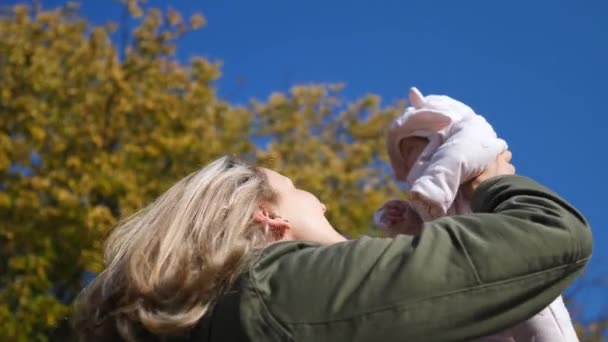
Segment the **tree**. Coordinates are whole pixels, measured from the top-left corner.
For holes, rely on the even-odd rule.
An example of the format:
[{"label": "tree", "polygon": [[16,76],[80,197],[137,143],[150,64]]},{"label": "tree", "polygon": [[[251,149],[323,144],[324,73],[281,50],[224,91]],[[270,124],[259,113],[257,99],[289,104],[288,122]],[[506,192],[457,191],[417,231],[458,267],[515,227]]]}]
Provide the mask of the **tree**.
[{"label": "tree", "polygon": [[585,307],[576,302],[573,297],[584,291],[604,292],[608,286],[608,274],[593,275],[585,275],[582,279],[569,289],[564,299],[571,309],[571,314],[576,322],[575,328],[581,341],[588,342],[600,342],[605,341],[608,337],[608,302],[603,302],[594,303],[600,305],[600,310],[591,316],[592,320],[589,320],[589,314],[587,313],[586,317],[580,317],[585,311]]},{"label": "tree", "polygon": [[576,331],[581,341],[586,342],[602,342],[606,341],[606,337],[608,334],[608,319],[604,318],[602,319],[600,318],[595,322],[585,325],[575,324]]},{"label": "tree", "polygon": [[204,58],[195,58],[187,63],[180,62],[174,54],[179,37],[204,24],[203,16],[196,15],[186,20],[176,11],[143,10],[135,0],[127,0],[124,4],[138,24],[120,49],[110,38],[117,25],[94,27],[78,15],[75,5],[49,10],[34,6],[18,5],[5,9],[0,20],[0,336],[19,341],[67,340],[70,336],[67,320],[71,303],[89,275],[102,269],[102,241],[117,220],[141,208],[177,180],[223,154],[237,154],[249,160],[280,170],[325,201],[331,220],[348,234],[356,235],[369,229],[373,210],[391,195],[397,195],[398,191],[384,165],[383,130],[400,110],[399,106],[381,110],[378,97],[370,95],[352,104],[340,103],[339,86],[294,87],[288,94],[275,93],[266,102],[255,102],[249,107],[236,107],[218,99],[212,82],[220,76],[219,65]]}]

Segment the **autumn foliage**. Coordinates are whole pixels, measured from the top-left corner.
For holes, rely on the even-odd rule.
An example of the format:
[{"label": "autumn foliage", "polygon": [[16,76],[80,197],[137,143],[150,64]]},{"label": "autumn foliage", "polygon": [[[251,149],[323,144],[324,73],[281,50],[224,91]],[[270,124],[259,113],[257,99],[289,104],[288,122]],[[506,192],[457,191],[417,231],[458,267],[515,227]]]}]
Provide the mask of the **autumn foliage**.
[{"label": "autumn foliage", "polygon": [[138,26],[127,32],[128,40],[122,47],[111,38],[122,27],[116,24],[94,27],[78,15],[76,6],[47,10],[35,6],[19,5],[3,9],[0,25],[0,336],[23,341],[45,340],[49,336],[64,340],[69,336],[67,320],[71,302],[89,275],[102,269],[102,243],[110,228],[121,218],[141,208],[177,180],[222,154],[235,154],[278,170],[292,177],[298,185],[317,194],[328,206],[330,220],[345,232],[354,235],[370,231],[372,211],[389,196],[398,194],[388,174],[382,167],[384,129],[399,110],[395,108],[380,109],[379,97],[369,96],[349,104],[342,102],[338,85],[299,86],[286,93],[274,93],[265,101],[255,101],[245,107],[235,107],[217,97],[213,81],[220,76],[219,64],[204,58],[194,58],[186,62],[176,59],[176,42],[179,37],[205,24],[201,15],[185,19],[174,10],[143,9],[133,0],[125,3]]}]

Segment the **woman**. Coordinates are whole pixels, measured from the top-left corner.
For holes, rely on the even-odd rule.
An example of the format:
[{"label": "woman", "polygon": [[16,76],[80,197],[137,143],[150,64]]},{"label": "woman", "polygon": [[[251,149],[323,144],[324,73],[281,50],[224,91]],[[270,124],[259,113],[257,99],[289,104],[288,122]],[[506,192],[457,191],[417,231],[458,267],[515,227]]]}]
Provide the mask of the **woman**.
[{"label": "woman", "polygon": [[470,185],[474,215],[443,218],[426,224],[421,235],[414,237],[403,235],[392,238],[362,238],[347,242],[324,217],[325,207],[314,195],[294,187],[289,179],[273,171],[249,166],[234,158],[224,157],[181,180],[150,205],[116,227],[106,243],[106,268],[83,292],[77,302],[74,316],[76,329],[83,340],[279,341],[466,341],[498,331],[530,317],[555,299],[582,270],[591,253],[591,235],[585,219],[559,196],[531,180],[513,175],[510,153],[506,152]]}]

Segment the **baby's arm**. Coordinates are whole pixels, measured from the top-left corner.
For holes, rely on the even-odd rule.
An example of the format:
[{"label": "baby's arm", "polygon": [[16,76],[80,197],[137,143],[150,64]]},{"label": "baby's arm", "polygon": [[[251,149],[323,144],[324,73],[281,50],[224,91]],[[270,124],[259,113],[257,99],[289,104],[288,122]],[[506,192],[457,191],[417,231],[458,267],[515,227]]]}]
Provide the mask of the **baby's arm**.
[{"label": "baby's arm", "polygon": [[436,151],[420,177],[414,181],[410,190],[411,200],[424,220],[431,220],[446,215],[455,198],[460,185],[480,174],[488,164],[495,160],[496,156],[506,149],[506,143],[497,137],[491,126],[481,116],[477,116],[454,124],[446,135],[446,140]]}]

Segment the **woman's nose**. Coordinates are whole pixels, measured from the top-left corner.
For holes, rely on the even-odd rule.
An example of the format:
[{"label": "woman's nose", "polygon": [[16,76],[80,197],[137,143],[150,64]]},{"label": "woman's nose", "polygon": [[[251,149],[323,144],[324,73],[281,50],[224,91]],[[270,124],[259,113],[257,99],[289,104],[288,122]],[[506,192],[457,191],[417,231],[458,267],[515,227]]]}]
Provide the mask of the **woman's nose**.
[{"label": "woman's nose", "polygon": [[326,206],[323,204],[321,204],[323,213],[325,213],[327,210]]}]

